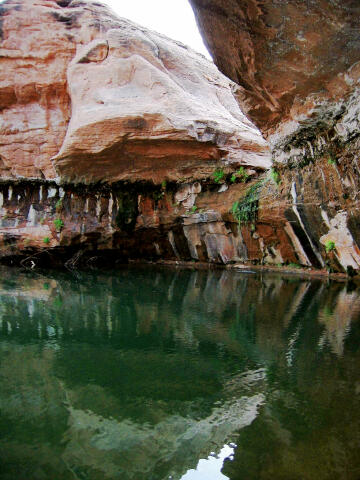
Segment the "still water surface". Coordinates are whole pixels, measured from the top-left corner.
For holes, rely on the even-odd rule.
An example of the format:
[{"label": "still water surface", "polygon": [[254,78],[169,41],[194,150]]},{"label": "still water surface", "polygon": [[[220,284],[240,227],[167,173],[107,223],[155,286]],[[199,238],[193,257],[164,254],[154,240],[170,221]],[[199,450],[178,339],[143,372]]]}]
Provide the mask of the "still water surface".
[{"label": "still water surface", "polygon": [[256,480],[260,479],[307,480],[360,480],[360,295],[355,286],[289,277],[218,271],[198,271],[139,268],[106,273],[35,273],[0,269],[0,478],[12,480],[114,479],[127,480]]}]

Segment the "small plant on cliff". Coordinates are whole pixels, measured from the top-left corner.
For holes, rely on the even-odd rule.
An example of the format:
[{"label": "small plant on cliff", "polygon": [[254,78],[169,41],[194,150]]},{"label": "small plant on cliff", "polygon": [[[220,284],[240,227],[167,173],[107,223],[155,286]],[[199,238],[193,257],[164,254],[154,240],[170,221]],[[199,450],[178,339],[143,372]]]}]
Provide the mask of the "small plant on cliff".
[{"label": "small plant on cliff", "polygon": [[336,158],[332,155],[330,153],[330,156],[328,158],[328,164],[331,165],[336,165],[337,163],[337,162]]},{"label": "small plant on cliff", "polygon": [[250,223],[255,224],[258,215],[259,205],[259,198],[263,182],[261,181],[251,186],[247,191],[244,197],[234,203],[231,209],[231,212],[240,225],[242,223]]},{"label": "small plant on cliff", "polygon": [[240,167],[235,173],[233,173],[230,179],[231,183],[235,183],[238,178],[241,182],[245,183],[249,177],[249,175],[246,171],[244,167]]},{"label": "small plant on cliff", "polygon": [[163,180],[161,184],[161,187],[164,191],[166,188],[167,184],[166,180]]},{"label": "small plant on cliff", "polygon": [[325,247],[327,253],[331,252],[331,251],[335,250],[336,246],[335,247],[335,242],[330,240],[326,242]]},{"label": "small plant on cliff", "polygon": [[187,212],[187,214],[192,214],[196,213],[198,207],[195,205],[193,205]]},{"label": "small plant on cliff", "polygon": [[279,172],[274,168],[271,168],[270,172],[270,176],[273,181],[278,185],[281,183],[281,180]]},{"label": "small plant on cliff", "polygon": [[57,231],[59,231],[63,228],[64,224],[62,220],[63,219],[57,218],[53,221],[54,225]]},{"label": "small plant on cliff", "polygon": [[225,174],[222,168],[219,168],[213,172],[214,181],[217,183],[221,183],[223,181]]},{"label": "small plant on cliff", "polygon": [[45,244],[49,244],[50,242],[50,241],[49,237],[44,237],[43,241]]}]

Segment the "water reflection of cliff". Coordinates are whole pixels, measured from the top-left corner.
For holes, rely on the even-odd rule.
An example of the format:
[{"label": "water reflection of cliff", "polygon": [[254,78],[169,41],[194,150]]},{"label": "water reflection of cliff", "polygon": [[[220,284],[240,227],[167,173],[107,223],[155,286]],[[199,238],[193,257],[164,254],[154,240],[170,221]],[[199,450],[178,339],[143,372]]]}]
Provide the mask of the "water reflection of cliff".
[{"label": "water reflection of cliff", "polygon": [[[160,270],[123,270],[111,276],[92,273],[73,277],[61,273],[48,277],[3,269],[0,283],[0,395],[1,421],[7,433],[0,442],[1,478],[68,478],[69,472],[76,478],[164,479],[172,475],[175,480],[213,450],[238,437],[239,448],[233,462],[227,462],[223,470],[231,478],[314,478],[315,472],[310,445],[318,440],[322,450],[316,454],[321,463],[333,448],[352,462],[354,472],[359,471],[359,463],[354,455],[354,445],[359,446],[359,396],[356,392],[360,308],[360,295],[344,285],[269,276],[242,275],[226,271],[201,272]],[[330,467],[326,466],[319,478],[343,478],[329,476]],[[20,477],[14,475],[14,464],[21,473]],[[340,458],[337,469],[345,469]]]}]

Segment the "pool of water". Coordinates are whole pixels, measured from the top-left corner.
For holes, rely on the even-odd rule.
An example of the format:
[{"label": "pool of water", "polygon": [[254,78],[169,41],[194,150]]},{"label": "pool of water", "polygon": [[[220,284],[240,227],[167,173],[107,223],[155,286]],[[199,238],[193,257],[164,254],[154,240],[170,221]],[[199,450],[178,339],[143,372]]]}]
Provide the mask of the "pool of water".
[{"label": "pool of water", "polygon": [[236,480],[281,479],[285,480],[360,479],[360,294],[355,285],[297,278],[226,271],[198,271],[151,268],[131,268],[109,273],[38,273],[1,268],[0,273],[0,478],[12,480],[112,479],[131,480]]}]

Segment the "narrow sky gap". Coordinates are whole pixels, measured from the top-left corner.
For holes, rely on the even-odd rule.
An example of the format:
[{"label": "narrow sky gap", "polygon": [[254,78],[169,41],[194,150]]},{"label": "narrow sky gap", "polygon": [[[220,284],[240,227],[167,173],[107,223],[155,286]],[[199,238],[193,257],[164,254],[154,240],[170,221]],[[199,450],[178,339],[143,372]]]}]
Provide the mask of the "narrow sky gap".
[{"label": "narrow sky gap", "polygon": [[211,60],[211,58],[203,42],[197,26],[193,12],[191,7],[187,0],[152,0],[150,3],[149,0],[100,0],[105,4],[111,7],[119,16],[124,17],[137,23],[145,27],[149,28],[181,42],[189,46],[196,51],[201,53]]}]

